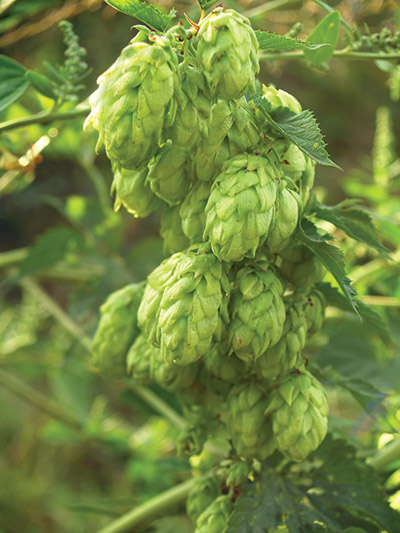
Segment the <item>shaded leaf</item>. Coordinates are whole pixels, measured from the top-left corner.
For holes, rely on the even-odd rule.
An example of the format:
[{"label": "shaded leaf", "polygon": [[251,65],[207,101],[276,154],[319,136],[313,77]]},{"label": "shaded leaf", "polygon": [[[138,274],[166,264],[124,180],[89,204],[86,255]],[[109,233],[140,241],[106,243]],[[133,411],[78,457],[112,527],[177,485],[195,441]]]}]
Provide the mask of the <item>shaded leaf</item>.
[{"label": "shaded leaf", "polygon": [[26,91],[30,84],[29,80],[27,80],[25,76],[26,68],[17,62],[3,55],[0,55],[0,111],[19,99]]},{"label": "shaded leaf", "polygon": [[198,0],[198,2],[202,10],[206,11],[207,10],[214,4],[218,1],[216,0]]},{"label": "shaded leaf", "polygon": [[168,13],[165,12],[153,5],[141,0],[105,0],[109,5],[129,16],[136,18],[153,29],[163,31],[170,25],[175,16],[175,12],[173,9]]},{"label": "shaded leaf", "polygon": [[386,253],[388,250],[380,243],[377,231],[372,222],[372,218],[366,211],[359,208],[347,207],[349,202],[343,202],[335,206],[327,206],[315,201],[312,206],[311,210],[316,214],[318,218],[325,220],[333,224],[338,228],[342,229],[345,233],[354,239],[375,248],[381,252]]},{"label": "shaded leaf", "polygon": [[272,111],[272,106],[268,100],[257,95],[253,100],[256,107],[262,112],[266,122],[280,134],[295,144],[307,155],[320,164],[339,168],[335,163],[330,160],[329,155],[325,149],[326,144],[323,139],[320,129],[311,111],[306,110],[296,114],[286,107],[278,108]]},{"label": "shaded leaf", "polygon": [[345,377],[337,379],[337,384],[349,391],[362,407],[369,413],[375,410],[375,409],[387,395],[370,383],[364,380],[357,378],[346,378]]},{"label": "shaded leaf", "polygon": [[317,66],[329,60],[332,56],[337,44],[340,26],[340,15],[338,11],[333,11],[322,19],[313,30],[307,39],[308,42],[315,45],[322,44],[326,44],[323,48],[311,50],[305,50],[305,55],[313,66]]},{"label": "shaded leaf", "polygon": [[346,276],[344,255],[340,249],[327,243],[331,237],[327,234],[321,235],[316,227],[310,220],[303,218],[298,226],[298,230],[296,235],[297,239],[301,242],[317,256],[326,268],[334,277],[338,283],[348,303],[354,311],[358,313],[354,300],[356,292],[350,285],[350,281]]}]

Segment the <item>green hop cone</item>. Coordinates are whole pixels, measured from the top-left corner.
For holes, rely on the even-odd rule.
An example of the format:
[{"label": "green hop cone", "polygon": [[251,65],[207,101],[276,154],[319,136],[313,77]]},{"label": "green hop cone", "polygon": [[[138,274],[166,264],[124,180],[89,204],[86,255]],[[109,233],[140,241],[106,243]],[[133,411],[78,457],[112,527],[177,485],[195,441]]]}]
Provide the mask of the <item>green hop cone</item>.
[{"label": "green hop cone", "polygon": [[162,212],[161,221],[160,234],[164,241],[164,249],[165,253],[176,253],[185,250],[190,244],[188,239],[183,232],[182,225],[182,221],[180,217],[180,205],[167,208]]},{"label": "green hop cone", "polygon": [[161,208],[163,204],[162,200],[153,193],[146,182],[148,172],[147,167],[139,169],[134,169],[130,170],[122,168],[114,170],[114,178],[111,190],[115,193],[115,200],[114,209],[117,211],[122,204],[126,210],[137,217],[145,217]]},{"label": "green hop cone", "polygon": [[189,177],[188,156],[188,152],[186,148],[180,148],[173,145],[169,140],[157,153],[151,160],[148,166],[148,171],[147,180],[153,193],[170,205],[174,205],[182,201],[185,197],[191,186],[191,182]]},{"label": "green hop cone", "polygon": [[229,383],[236,383],[242,379],[249,371],[249,369],[245,362],[240,359],[234,354],[229,354],[230,348],[228,342],[222,342],[220,343],[215,343],[209,353],[207,353],[204,359],[204,365],[208,372],[217,378]]},{"label": "green hop cone", "polygon": [[156,332],[161,300],[163,295],[163,289],[173,276],[177,266],[181,259],[182,255],[178,253],[173,255],[165,260],[148,276],[142,300],[139,307],[137,315],[139,327],[145,334],[149,343],[156,344],[157,337]]},{"label": "green hop cone", "polygon": [[286,319],[284,325],[282,336],[278,343],[266,350],[256,362],[255,368],[257,375],[267,380],[277,378],[285,375],[297,365],[302,351],[306,343],[307,331],[307,324],[304,312],[303,306],[297,303],[291,301],[286,304]]},{"label": "green hop cone", "polygon": [[130,284],[121,289],[110,294],[100,309],[101,314],[97,329],[93,339],[92,349],[93,363],[105,377],[118,379],[126,376],[126,357],[129,349],[134,340],[140,333],[137,323],[137,315],[139,306],[144,290],[144,283]]},{"label": "green hop cone", "polygon": [[318,289],[313,289],[308,295],[307,300],[305,304],[305,316],[307,321],[308,333],[310,335],[317,333],[321,330],[324,322],[325,317],[325,313],[326,301],[325,296]]},{"label": "green hop cone", "polygon": [[89,97],[92,110],[85,124],[91,123],[95,129],[99,131],[99,143],[104,143],[108,157],[120,166],[129,169],[136,168],[149,160],[163,141],[164,130],[172,125],[175,117],[179,90],[178,60],[167,39],[161,36],[154,35],[154,42],[141,42],[144,35],[140,33],[128,46],[123,49],[119,58],[98,80],[99,88]]},{"label": "green hop cone", "polygon": [[187,514],[194,525],[199,517],[205,510],[219,495],[220,481],[216,475],[214,475],[199,480],[189,493],[186,503]]},{"label": "green hop cone", "polygon": [[204,356],[210,349],[213,343],[213,338],[218,329],[220,320],[219,314],[229,291],[229,281],[221,263],[209,250],[209,245],[203,245],[180,254],[175,274],[164,287],[160,307],[157,329],[157,339],[160,343],[162,355],[165,361],[185,365],[193,362]]},{"label": "green hop cone", "polygon": [[261,460],[264,460],[274,452],[275,446],[273,440],[272,427],[269,419],[264,413],[268,404],[267,394],[263,386],[259,383],[242,381],[233,387],[229,394],[227,402],[228,406],[227,413],[227,427],[231,437],[233,445],[238,456],[243,457],[250,457]]},{"label": "green hop cone", "polygon": [[256,125],[245,97],[242,97],[241,100],[229,102],[233,122],[231,127],[227,133],[227,137],[229,145],[229,149],[231,156],[250,150],[255,149],[262,141],[262,135]]},{"label": "green hop cone", "polygon": [[227,529],[228,521],[234,507],[234,504],[230,495],[220,495],[206,508],[198,518],[196,522],[196,528],[194,533],[224,533]]},{"label": "green hop cone", "polygon": [[300,289],[309,287],[315,283],[322,280],[326,271],[319,259],[308,248],[301,244],[296,243],[292,243],[291,246],[283,250],[279,253],[280,263],[279,269],[282,276],[295,287]]},{"label": "green hop cone", "polygon": [[285,91],[281,89],[277,89],[273,86],[267,86],[263,85],[262,89],[263,97],[269,101],[273,110],[277,109],[281,107],[286,107],[296,114],[302,111],[301,105],[295,97]]},{"label": "green hop cone", "polygon": [[328,403],[326,393],[322,385],[308,372],[304,371],[300,373],[289,374],[280,381],[278,388],[272,392],[265,414],[271,417],[275,443],[278,450],[290,460],[299,461],[304,461],[312,451],[316,450],[326,436],[327,430]]},{"label": "green hop cone", "polygon": [[258,51],[258,42],[255,34],[250,25],[249,20],[233,10],[223,10],[223,8],[217,8],[202,21],[197,35],[198,41],[196,58],[201,66],[211,88],[212,93],[225,100],[238,99],[247,92],[255,92],[255,75],[259,72]]},{"label": "green hop cone", "polygon": [[179,214],[181,218],[182,230],[192,245],[203,242],[203,236],[205,224],[205,208],[210,194],[211,184],[207,182],[197,181],[187,195],[185,199],[181,204]]},{"label": "green hop cone", "polygon": [[179,68],[182,90],[178,103],[176,117],[174,122],[167,132],[167,137],[172,140],[173,146],[191,148],[198,142],[200,136],[207,137],[211,113],[211,101],[207,94],[207,83],[205,77],[199,70],[184,63],[180,63]]},{"label": "green hop cone", "polygon": [[277,253],[287,246],[297,227],[301,202],[299,195],[294,191],[286,187],[286,181],[282,178],[278,188],[274,211],[274,215],[265,244],[270,252]]},{"label": "green hop cone", "polygon": [[285,318],[285,311],[283,299],[283,287],[279,279],[266,262],[260,262],[250,265],[246,265],[238,271],[234,285],[235,289],[232,293],[230,309],[231,321],[229,327],[229,339],[233,350],[238,357],[245,361],[251,362],[259,357],[271,346],[275,345],[282,336]]},{"label": "green hop cone", "polygon": [[254,257],[257,250],[266,239],[273,218],[277,189],[278,170],[274,164],[263,156],[245,154],[234,157],[226,162],[225,169],[212,184],[211,193],[206,208],[206,224],[204,234],[204,238],[210,241],[214,254],[222,261],[231,262],[240,261],[245,257]]},{"label": "green hop cone", "polygon": [[127,363],[127,373],[140,382],[147,384],[151,383],[150,370],[151,361],[155,354],[159,349],[148,343],[146,336],[142,333],[140,333],[131,346],[128,352],[126,361]]},{"label": "green hop cone", "polygon": [[163,360],[160,349],[156,347],[150,362],[150,376],[152,380],[168,391],[175,393],[185,390],[191,387],[197,376],[198,372],[198,365],[194,364],[183,366],[172,363],[168,363]]}]

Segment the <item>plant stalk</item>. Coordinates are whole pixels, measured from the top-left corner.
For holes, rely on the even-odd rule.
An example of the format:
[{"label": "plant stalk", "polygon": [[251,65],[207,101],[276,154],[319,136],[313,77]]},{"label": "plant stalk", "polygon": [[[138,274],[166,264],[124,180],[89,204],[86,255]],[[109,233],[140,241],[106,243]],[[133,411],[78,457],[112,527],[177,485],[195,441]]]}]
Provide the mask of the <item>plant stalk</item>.
[{"label": "plant stalk", "polygon": [[[360,52],[352,51],[346,48],[341,50],[335,50],[332,57],[339,57],[347,59],[382,59],[387,60],[396,59],[400,59],[400,52],[387,53],[383,52]],[[277,60],[281,60],[300,59],[304,57],[304,54],[302,50],[297,50],[285,52],[270,53],[260,50],[260,61]]]},{"label": "plant stalk", "polygon": [[49,111],[42,112],[25,117],[23,117],[0,123],[0,132],[2,132],[35,124],[46,124],[58,120],[69,120],[78,117],[84,116],[90,114],[90,107],[87,106],[83,107],[78,107],[72,110],[63,112],[47,112]]},{"label": "plant stalk", "polygon": [[97,532],[98,533],[122,533],[130,531],[135,527],[145,522],[154,520],[154,517],[168,511],[173,507],[179,504],[185,500],[190,490],[198,481],[198,477],[194,477],[160,494],[125,514]]}]

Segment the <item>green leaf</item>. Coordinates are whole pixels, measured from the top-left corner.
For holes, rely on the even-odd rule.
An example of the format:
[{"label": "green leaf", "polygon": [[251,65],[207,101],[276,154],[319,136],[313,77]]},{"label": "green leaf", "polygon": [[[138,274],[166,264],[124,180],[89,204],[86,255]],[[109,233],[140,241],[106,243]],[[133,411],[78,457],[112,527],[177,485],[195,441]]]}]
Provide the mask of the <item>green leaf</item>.
[{"label": "green leaf", "polygon": [[315,213],[318,218],[325,220],[331,223],[342,230],[353,239],[366,244],[386,254],[388,251],[379,241],[377,231],[372,222],[372,218],[365,210],[358,208],[348,208],[349,202],[347,201],[340,203],[335,206],[328,206],[321,204],[315,200],[311,207],[311,211]]},{"label": "green leaf", "polygon": [[350,281],[346,276],[344,255],[340,249],[325,242],[331,238],[328,234],[320,234],[317,227],[308,219],[304,218],[300,222],[296,235],[297,239],[313,252],[320,260],[327,269],[334,277],[338,283],[348,303],[355,312],[358,313],[354,299],[356,292],[350,285]]},{"label": "green leaf", "polygon": [[387,395],[370,383],[364,380],[356,378],[348,378],[344,377],[337,380],[337,384],[350,392],[351,394],[368,413],[372,413],[381,402]]},{"label": "green leaf", "polygon": [[281,530],[296,533],[326,532],[337,533],[345,531],[347,527],[364,528],[368,531],[380,531],[384,529],[390,532],[400,531],[400,515],[390,508],[383,493],[378,474],[356,456],[357,450],[341,439],[335,440],[329,435],[318,450],[311,455],[308,460],[299,465],[291,465],[281,475],[268,468],[268,462],[264,463],[260,478],[254,482],[248,482],[242,486],[242,494],[228,522],[227,533],[264,533]]},{"label": "green leaf", "polygon": [[326,144],[324,141],[318,125],[311,111],[307,110],[297,113],[292,112],[289,108],[284,107],[273,110],[270,102],[266,99],[258,95],[253,98],[254,105],[262,112],[267,123],[279,133],[289,140],[294,143],[307,155],[320,164],[340,168],[336,164],[329,159],[329,155],[325,149]]},{"label": "green leaf", "polygon": [[208,10],[211,6],[217,2],[217,0],[198,0],[198,2],[202,10],[204,11]]},{"label": "green leaf", "polygon": [[50,229],[39,236],[31,247],[27,256],[21,266],[20,275],[22,276],[34,274],[54,266],[58,262],[66,257],[66,255],[75,252],[83,247],[83,240],[80,234],[70,228],[64,227]]},{"label": "green leaf", "polygon": [[51,99],[56,100],[57,96],[54,90],[54,82],[44,75],[38,72],[30,70],[28,70],[24,73],[26,78],[38,92]]},{"label": "green leaf", "polygon": [[340,27],[340,15],[338,11],[333,11],[323,18],[313,30],[307,39],[308,42],[315,45],[320,44],[328,45],[321,49],[311,50],[305,50],[305,55],[313,66],[317,66],[329,60],[332,56],[337,45]]},{"label": "green leaf", "polygon": [[[372,307],[367,305],[356,298],[355,302],[359,315],[364,323],[368,325],[369,332],[378,336],[387,344],[392,344],[392,337],[386,317],[382,314]],[[348,300],[337,288],[326,282],[318,282],[317,287],[325,295],[328,305],[330,305],[346,311],[352,311],[353,307]]]},{"label": "green leaf", "polygon": [[168,27],[175,16],[175,12],[173,9],[167,14],[157,7],[142,0],[105,0],[109,5],[129,16],[136,18],[151,28],[162,32]]},{"label": "green leaf", "polygon": [[17,62],[5,56],[0,54],[0,111],[19,99],[25,92],[31,83],[25,78],[26,68]]},{"label": "green leaf", "polygon": [[256,30],[255,33],[261,50],[283,50],[283,51],[299,49],[302,50],[318,50],[325,47],[325,45],[315,45],[308,42],[282,35],[266,31]]}]

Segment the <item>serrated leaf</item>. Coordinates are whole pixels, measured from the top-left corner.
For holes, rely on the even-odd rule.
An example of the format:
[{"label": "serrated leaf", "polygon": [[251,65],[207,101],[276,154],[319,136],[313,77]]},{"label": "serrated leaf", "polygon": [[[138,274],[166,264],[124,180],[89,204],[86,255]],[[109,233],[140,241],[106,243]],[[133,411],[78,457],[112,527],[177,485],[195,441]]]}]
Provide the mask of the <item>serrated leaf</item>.
[{"label": "serrated leaf", "polygon": [[[355,302],[359,315],[363,321],[367,324],[370,332],[379,336],[385,343],[390,344],[392,343],[392,338],[386,317],[372,307],[357,299],[356,298]],[[352,311],[353,309],[348,300],[337,288],[326,282],[319,282],[317,285],[318,289],[325,295],[328,305],[330,305],[346,311]]]},{"label": "serrated leaf", "polygon": [[340,27],[340,15],[338,11],[332,11],[319,22],[307,39],[308,42],[315,45],[322,44],[326,45],[323,49],[305,50],[305,55],[313,66],[317,66],[329,60],[332,56],[337,45]]},{"label": "serrated leaf", "polygon": [[202,10],[206,11],[207,10],[214,4],[218,1],[216,0],[198,0],[198,2]]},{"label": "serrated leaf", "polygon": [[272,111],[272,106],[268,100],[259,96],[255,96],[253,101],[257,108],[261,110],[266,121],[269,125],[286,138],[297,145],[304,153],[321,165],[330,166],[340,168],[335,163],[330,160],[329,155],[325,149],[326,144],[323,139],[322,135],[317,122],[311,111],[305,110],[299,113],[295,113],[286,107],[278,108]]},{"label": "serrated leaf", "polygon": [[26,68],[17,62],[3,55],[0,55],[0,111],[6,108],[21,97],[29,87],[30,83],[25,77]]},{"label": "serrated leaf", "polygon": [[356,378],[346,378],[345,377],[337,379],[337,384],[350,392],[351,394],[368,413],[372,413],[375,409],[387,395],[370,383],[364,380]]},{"label": "serrated leaf", "polygon": [[354,300],[356,292],[350,285],[350,281],[346,276],[344,255],[340,249],[327,243],[329,237],[326,233],[324,236],[319,233],[317,228],[310,220],[303,218],[300,223],[296,235],[297,239],[313,252],[320,260],[327,269],[334,277],[338,283],[346,299],[353,310],[358,313]]},{"label": "serrated leaf", "polygon": [[342,230],[348,235],[357,241],[362,242],[386,254],[388,250],[379,242],[377,231],[372,222],[371,216],[364,210],[357,208],[347,207],[348,203],[344,202],[334,206],[327,206],[315,201],[312,206],[312,210],[318,218],[325,220],[333,224]]},{"label": "serrated leaf", "polygon": [[328,436],[317,451],[312,454],[307,461],[299,465],[291,466],[279,474],[268,467],[268,462],[264,463],[260,478],[255,483],[248,482],[242,486],[242,494],[228,523],[227,533],[264,533],[277,530],[284,526],[291,533],[307,533],[321,531],[335,533],[343,532],[346,527],[361,528],[366,527],[368,531],[380,531],[382,527],[393,533],[399,530],[400,515],[391,509],[385,499],[378,476],[374,470],[356,457],[356,449],[347,444],[344,440],[336,440]]},{"label": "serrated leaf", "polygon": [[255,33],[261,50],[279,50],[283,51],[299,49],[302,50],[318,50],[325,47],[325,45],[316,45],[299,39],[295,39],[287,36],[266,31],[256,30]]},{"label": "serrated leaf", "polygon": [[168,13],[153,5],[141,0],[105,0],[109,5],[129,16],[136,18],[151,28],[163,32],[171,23],[171,22],[175,17],[175,12],[173,9]]},{"label": "serrated leaf", "polygon": [[67,254],[78,250],[83,247],[83,241],[82,236],[71,228],[63,227],[51,229],[39,236],[31,247],[27,256],[20,268],[20,276],[31,275],[44,270],[53,266],[58,262],[65,258]]}]

